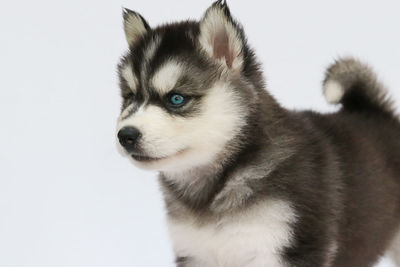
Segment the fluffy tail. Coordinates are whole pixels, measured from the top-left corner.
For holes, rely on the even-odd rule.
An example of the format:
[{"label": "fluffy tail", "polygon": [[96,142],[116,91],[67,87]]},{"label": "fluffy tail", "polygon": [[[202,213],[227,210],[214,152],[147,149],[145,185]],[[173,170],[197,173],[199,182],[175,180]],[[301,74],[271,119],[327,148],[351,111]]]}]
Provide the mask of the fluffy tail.
[{"label": "fluffy tail", "polygon": [[364,64],[357,60],[352,58],[343,58],[338,60],[327,69],[325,78],[323,84],[323,89],[326,100],[330,103],[335,104],[342,104],[343,109],[350,111],[373,111],[387,114],[392,116],[394,113],[392,102],[388,96],[385,87],[378,81],[376,76],[372,69],[368,65]]}]

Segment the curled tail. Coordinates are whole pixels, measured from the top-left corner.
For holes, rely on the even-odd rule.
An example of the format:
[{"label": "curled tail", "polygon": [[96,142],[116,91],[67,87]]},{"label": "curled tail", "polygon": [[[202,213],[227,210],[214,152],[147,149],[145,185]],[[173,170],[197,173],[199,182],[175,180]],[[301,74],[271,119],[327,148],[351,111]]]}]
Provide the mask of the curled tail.
[{"label": "curled tail", "polygon": [[383,113],[392,116],[394,113],[394,108],[385,88],[378,80],[372,69],[367,65],[353,58],[343,58],[338,60],[329,67],[326,72],[326,76],[323,83],[323,89],[326,100],[330,103],[335,104],[342,104],[343,109],[350,111],[371,111]]}]

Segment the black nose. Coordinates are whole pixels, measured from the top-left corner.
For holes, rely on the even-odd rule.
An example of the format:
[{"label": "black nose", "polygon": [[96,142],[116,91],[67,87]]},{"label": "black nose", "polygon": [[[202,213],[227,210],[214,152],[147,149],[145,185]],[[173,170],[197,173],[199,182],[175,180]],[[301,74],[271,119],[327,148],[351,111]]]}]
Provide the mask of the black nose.
[{"label": "black nose", "polygon": [[133,127],[123,127],[118,133],[118,138],[120,143],[126,150],[131,151],[135,148],[138,140],[141,135],[140,131],[137,129]]}]

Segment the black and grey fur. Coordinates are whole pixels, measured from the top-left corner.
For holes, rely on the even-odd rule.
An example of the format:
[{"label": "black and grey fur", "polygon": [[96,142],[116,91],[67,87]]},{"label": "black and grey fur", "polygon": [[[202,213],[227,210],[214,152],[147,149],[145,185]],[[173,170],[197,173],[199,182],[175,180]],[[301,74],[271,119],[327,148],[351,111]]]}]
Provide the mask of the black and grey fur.
[{"label": "black and grey fur", "polygon": [[[284,109],[265,89],[260,66],[248,45],[242,28],[232,17],[225,2],[217,1],[207,11],[200,22],[190,21],[168,24],[153,29],[137,12],[124,10],[125,31],[130,48],[119,64],[120,84],[123,98],[122,111],[118,128],[119,132],[128,127],[136,129],[134,144],[120,138],[128,153],[139,167],[159,170],[162,189],[165,198],[169,224],[177,258],[177,265],[182,267],[203,266],[315,266],[358,267],[371,266],[395,244],[395,237],[400,225],[400,123],[386,91],[368,66],[354,59],[339,59],[328,68],[324,82],[324,94],[329,102],[342,105],[337,112],[325,114],[309,111],[297,112]],[[226,95],[233,104],[229,107],[240,111],[231,137],[225,143],[199,120],[197,129],[191,130],[198,117],[207,116],[214,122],[214,116],[226,116],[227,123],[235,119],[226,114],[214,114],[207,109],[210,94],[223,95],[214,84],[225,84],[229,91]],[[156,88],[153,75],[171,60],[179,65],[177,78],[171,89]],[[216,152],[203,157],[195,157],[197,145],[181,145],[180,140],[197,144],[208,139],[217,146]],[[188,102],[182,107],[173,107],[168,101],[171,94],[177,92],[185,96]],[[163,118],[182,130],[153,130],[159,118]],[[169,131],[175,136],[173,148],[168,147],[163,140]],[[152,108],[157,115],[148,115],[148,120],[138,118]],[[214,36],[212,25],[225,24]],[[229,129],[220,123],[212,127],[216,131]],[[202,140],[185,140],[199,138],[195,130],[205,132]],[[249,248],[254,244],[263,244],[266,248],[261,247]],[[210,40],[211,50],[204,46]],[[193,161],[185,161],[185,154]]]}]

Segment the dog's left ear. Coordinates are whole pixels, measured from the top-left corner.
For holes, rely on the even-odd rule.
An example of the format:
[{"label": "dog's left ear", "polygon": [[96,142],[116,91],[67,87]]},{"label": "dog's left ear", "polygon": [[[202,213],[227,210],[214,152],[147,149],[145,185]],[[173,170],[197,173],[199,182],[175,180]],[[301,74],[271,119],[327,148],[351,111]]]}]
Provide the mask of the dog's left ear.
[{"label": "dog's left ear", "polygon": [[123,8],[123,12],[124,28],[126,39],[128,43],[130,46],[138,40],[147,33],[150,29],[150,27],[146,20],[138,13],[133,11],[126,8]]},{"label": "dog's left ear", "polygon": [[202,49],[206,51],[208,55],[223,65],[223,67],[233,71],[241,71],[243,63],[243,50],[245,43],[245,38],[241,26],[231,17],[229,9],[225,1],[218,0],[209,8],[208,8],[200,22],[200,30],[199,41]]}]

